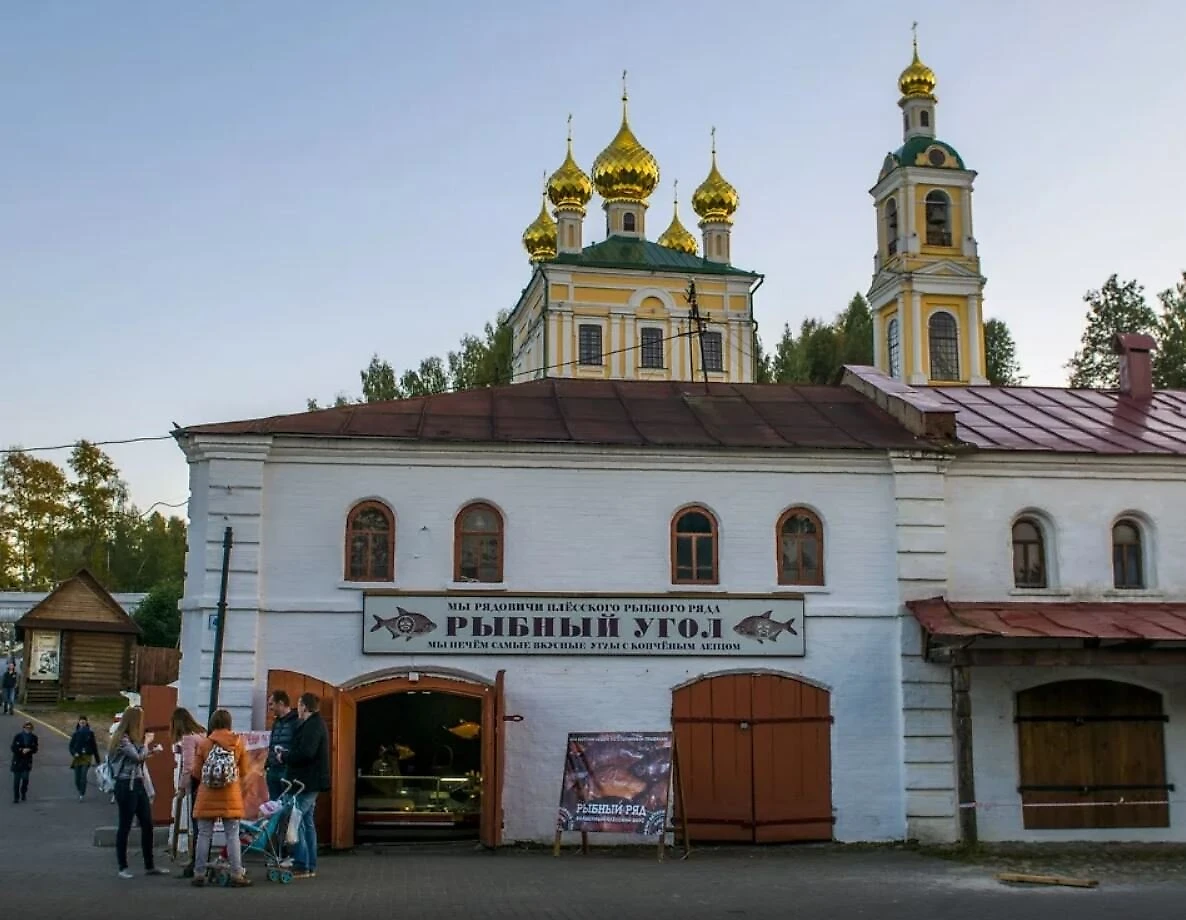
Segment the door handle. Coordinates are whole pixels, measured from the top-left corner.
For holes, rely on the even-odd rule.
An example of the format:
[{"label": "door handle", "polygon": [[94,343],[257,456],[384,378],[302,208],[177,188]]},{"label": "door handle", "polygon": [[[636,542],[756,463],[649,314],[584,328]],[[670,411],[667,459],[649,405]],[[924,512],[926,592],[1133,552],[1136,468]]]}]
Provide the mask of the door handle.
[{"label": "door handle", "polygon": [[741,731],[747,731],[750,727],[750,723],[747,721],[742,721],[738,724]]}]

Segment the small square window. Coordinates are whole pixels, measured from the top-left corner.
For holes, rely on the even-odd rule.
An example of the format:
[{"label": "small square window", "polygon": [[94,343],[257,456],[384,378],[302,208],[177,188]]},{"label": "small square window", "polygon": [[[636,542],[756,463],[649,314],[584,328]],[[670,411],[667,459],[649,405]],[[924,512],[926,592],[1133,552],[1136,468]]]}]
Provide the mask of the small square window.
[{"label": "small square window", "polygon": [[645,368],[657,368],[661,370],[664,366],[663,330],[655,328],[644,328],[640,330],[641,340],[641,366]]},{"label": "small square window", "polygon": [[704,368],[708,371],[723,371],[723,338],[721,332],[705,332],[701,338],[701,343]]},{"label": "small square window", "polygon": [[580,365],[593,366],[599,366],[603,364],[603,344],[602,337],[603,331],[600,325],[594,324],[580,324],[578,333],[579,338],[578,359]]}]

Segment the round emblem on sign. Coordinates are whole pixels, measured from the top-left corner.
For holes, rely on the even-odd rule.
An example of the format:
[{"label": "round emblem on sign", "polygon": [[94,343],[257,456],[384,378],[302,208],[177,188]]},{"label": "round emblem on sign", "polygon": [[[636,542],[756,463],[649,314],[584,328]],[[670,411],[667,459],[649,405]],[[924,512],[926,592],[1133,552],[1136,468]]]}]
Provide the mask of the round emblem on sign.
[{"label": "round emblem on sign", "polygon": [[401,616],[397,618],[396,627],[399,632],[405,634],[409,634],[413,632],[415,625],[413,618],[409,616]]}]

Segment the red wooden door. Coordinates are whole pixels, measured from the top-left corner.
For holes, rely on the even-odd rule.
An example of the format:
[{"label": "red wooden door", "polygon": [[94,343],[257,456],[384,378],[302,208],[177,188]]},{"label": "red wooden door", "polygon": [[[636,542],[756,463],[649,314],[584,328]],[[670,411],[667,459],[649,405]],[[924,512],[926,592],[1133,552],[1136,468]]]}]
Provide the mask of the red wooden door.
[{"label": "red wooden door", "polygon": [[[311,692],[320,698],[319,712],[325,722],[330,741],[330,757],[331,771],[335,771],[331,785],[337,786],[339,779],[336,773],[338,744],[344,742],[353,761],[354,738],[339,739],[335,726],[336,718],[336,702],[339,692],[335,686],[308,675],[284,670],[270,670],[268,676],[268,694],[275,690],[286,690],[294,710],[301,694]],[[318,796],[315,817],[315,822],[319,845],[330,843],[334,840],[332,791]],[[272,719],[269,711],[267,726],[270,730]]]},{"label": "red wooden door", "polygon": [[[832,839],[830,756],[830,701],[828,692],[788,677],[765,674],[737,674],[705,678],[673,692],[673,719],[678,755],[677,774],[687,812],[688,835],[695,841],[777,842]],[[677,794],[677,827],[681,821]]]},{"label": "red wooden door", "polygon": [[483,699],[482,756],[482,790],[480,840],[484,846],[494,848],[501,844],[503,827],[502,794],[505,766],[504,722],[505,718],[504,670],[497,671],[495,683]]},{"label": "red wooden door", "polygon": [[751,675],[724,675],[699,681],[673,692],[673,721],[678,751],[677,778],[683,785],[683,800],[687,810],[686,822],[690,839],[704,841],[753,841],[753,751],[746,725],[752,716]]},{"label": "red wooden door", "polygon": [[337,741],[333,746],[332,760],[333,782],[331,791],[332,811],[332,848],[337,849],[348,849],[354,846],[355,839],[356,791],[356,751],[357,707],[355,700],[347,692],[338,691],[335,701],[334,723]]},{"label": "red wooden door", "polygon": [[175,764],[169,737],[171,715],[176,708],[177,689],[166,686],[143,686],[140,691],[145,731],[154,733],[154,742],[162,745],[164,752],[148,759],[148,768],[155,792],[152,807],[153,824],[157,826],[170,825],[173,820],[172,808],[173,804]]}]

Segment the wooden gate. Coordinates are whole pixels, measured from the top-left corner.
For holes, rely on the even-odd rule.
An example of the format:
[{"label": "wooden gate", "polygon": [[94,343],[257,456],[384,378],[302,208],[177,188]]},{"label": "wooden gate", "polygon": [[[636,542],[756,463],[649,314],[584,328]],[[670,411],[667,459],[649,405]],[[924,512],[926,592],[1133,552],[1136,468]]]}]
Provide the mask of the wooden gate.
[{"label": "wooden gate", "polygon": [[731,674],[705,678],[673,691],[673,720],[689,837],[701,841],[780,842],[831,840],[833,823],[830,766],[830,693],[789,677],[767,674]]},{"label": "wooden gate", "polygon": [[[1025,829],[1065,829],[1169,826],[1168,804],[1138,804],[1142,802],[1165,802],[1173,787],[1166,784],[1163,726],[1166,721],[1160,694],[1138,686],[1105,680],[1073,680],[1042,685],[1017,694],[1020,789],[1023,805],[1047,805],[1022,809]],[[1067,807],[1049,807],[1053,803],[1068,803]]]},{"label": "wooden gate", "polygon": [[[325,723],[330,741],[330,759],[331,771],[336,761],[339,735],[336,730],[337,700],[338,691],[335,686],[310,676],[285,670],[269,670],[267,690],[269,699],[273,690],[284,690],[288,693],[292,707],[296,708],[299,696],[307,691],[320,697],[319,712]],[[332,845],[334,808],[329,793],[323,793],[318,796],[315,814],[315,823],[319,845]],[[269,729],[273,720],[269,710],[267,725]],[[353,740],[350,744],[350,756],[353,757]]]},{"label": "wooden gate", "polygon": [[[160,743],[167,753],[172,749],[169,739],[170,721],[177,704],[177,689],[172,687],[146,685],[140,689],[141,708],[144,715],[144,730],[154,734],[154,743]],[[169,754],[160,754],[147,760],[149,773],[155,790],[155,795],[152,801],[152,814],[154,826],[171,825],[174,793],[174,758]]]}]

